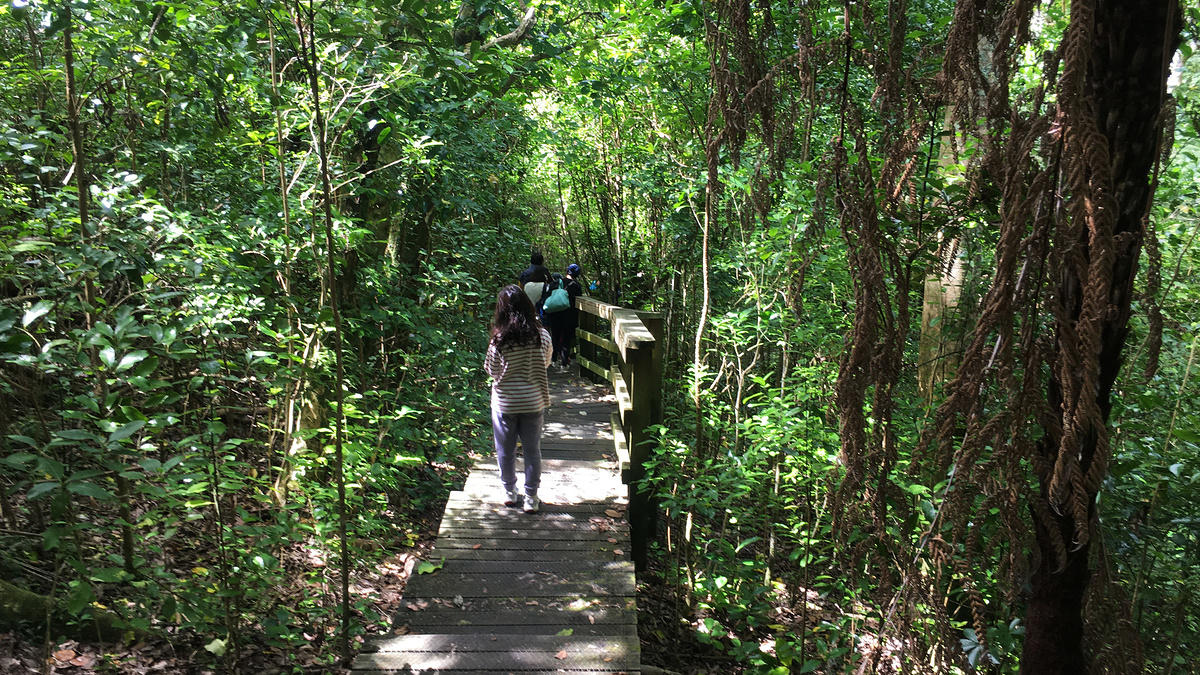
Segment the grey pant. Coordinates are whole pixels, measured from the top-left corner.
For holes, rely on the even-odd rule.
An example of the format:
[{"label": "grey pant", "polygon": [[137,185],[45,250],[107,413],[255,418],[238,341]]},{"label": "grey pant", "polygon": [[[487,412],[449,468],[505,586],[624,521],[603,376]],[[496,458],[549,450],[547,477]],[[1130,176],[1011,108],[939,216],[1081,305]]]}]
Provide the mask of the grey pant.
[{"label": "grey pant", "polygon": [[515,461],[516,457],[515,447],[519,436],[523,450],[525,479],[524,490],[526,495],[536,497],[540,482],[541,468],[540,440],[544,421],[544,411],[533,413],[516,413],[504,414],[493,411],[492,418],[495,446],[501,479],[506,490],[513,492],[516,488]]}]

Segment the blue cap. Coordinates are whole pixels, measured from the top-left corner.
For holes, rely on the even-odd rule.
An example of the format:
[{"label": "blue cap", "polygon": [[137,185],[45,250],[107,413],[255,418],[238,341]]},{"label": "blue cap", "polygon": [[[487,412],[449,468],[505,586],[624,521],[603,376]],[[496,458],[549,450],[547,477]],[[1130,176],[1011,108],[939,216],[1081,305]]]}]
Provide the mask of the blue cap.
[{"label": "blue cap", "polygon": [[573,263],[567,266],[567,270],[568,274],[573,275],[578,275],[581,271],[581,267],[577,264]]}]

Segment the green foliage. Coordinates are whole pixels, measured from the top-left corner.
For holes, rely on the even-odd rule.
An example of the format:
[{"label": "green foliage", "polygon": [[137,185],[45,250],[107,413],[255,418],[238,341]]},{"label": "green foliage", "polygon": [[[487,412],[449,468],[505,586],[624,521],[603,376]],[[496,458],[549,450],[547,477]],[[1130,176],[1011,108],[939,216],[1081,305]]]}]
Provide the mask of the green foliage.
[{"label": "green foliage", "polygon": [[[691,639],[756,673],[840,672],[854,667],[889,618],[889,597],[917,569],[935,596],[906,608],[907,643],[985,672],[1013,672],[1022,645],[1022,596],[1000,568],[1000,542],[986,564],[962,570],[960,549],[930,553],[931,542],[958,541],[938,515],[949,478],[921,439],[932,417],[916,389],[922,276],[937,265],[940,242],[958,240],[967,266],[957,315],[937,319],[951,337],[970,321],[990,284],[1000,201],[990,183],[965,180],[986,149],[958,133],[955,148],[942,147],[941,62],[956,8],[941,0],[894,5],[759,4],[724,54],[708,29],[726,30],[720,3],[536,3],[537,23],[515,45],[488,45],[519,27],[517,5],[436,2],[331,0],[298,17],[286,3],[75,2],[72,22],[84,156],[75,158],[65,102],[64,5],[36,0],[0,6],[0,484],[6,527],[38,537],[1,537],[0,569],[14,569],[35,590],[62,594],[79,622],[98,601],[139,631],[173,630],[227,665],[252,641],[285,650],[333,632],[339,518],[348,526],[353,565],[364,570],[389,547],[407,546],[481,446],[487,404],[479,364],[495,288],[515,278],[533,246],[556,268],[578,261],[600,298],[665,314],[666,411],[649,476],[669,525],[656,560],[679,596]],[[1197,63],[1184,45],[1174,151],[1161,172],[1153,218],[1162,254],[1163,351],[1156,375],[1143,379],[1151,324],[1136,317],[1112,416],[1113,459],[1099,508],[1110,578],[1126,593],[1152,669],[1195,663],[1200,457],[1197,333]],[[895,442],[881,514],[851,509],[843,499],[836,382],[860,299],[828,172],[838,142],[852,150],[846,163],[877,189],[891,142],[907,137],[905,193],[881,197],[882,234],[890,252],[879,319],[898,321],[902,300],[910,306],[897,387],[864,407],[868,436]],[[321,108],[328,118],[336,269],[326,270],[312,97],[295,28],[315,20]],[[331,294],[336,291],[344,328],[345,410],[334,401]],[[1009,104],[1019,107],[1043,75],[1039,49],[1015,62]],[[1051,50],[1067,25],[1065,7],[1044,6],[1032,28]],[[347,511],[338,512],[332,428],[343,415]],[[907,67],[903,105],[882,102],[902,85],[878,79],[893,46]],[[998,534],[1002,515],[978,501],[980,537]],[[82,226],[74,178],[86,177],[87,225]],[[382,621],[359,599],[360,630]],[[857,142],[847,134],[842,104],[863,130]]]},{"label": "green foliage", "polygon": [[[345,519],[356,569],[411,541],[418,522],[440,502],[480,444],[487,403],[479,367],[494,288],[516,272],[526,249],[517,193],[532,125],[516,106],[492,95],[509,76],[515,50],[498,50],[469,59],[450,37],[457,6],[445,3],[328,2],[315,14],[335,190],[334,258],[348,366],[345,411],[335,407],[326,243],[313,228],[318,183],[310,91],[297,70],[295,20],[281,3],[219,7],[210,3],[92,3],[74,16],[74,57],[91,69],[81,80],[84,169],[76,165],[62,101],[64,46],[54,7],[36,2],[0,10],[0,113],[0,452],[7,526],[37,533],[41,539],[0,563],[28,570],[34,591],[51,592],[56,569],[71,612],[83,621],[93,601],[116,609],[131,630],[171,631],[230,664],[247,641],[288,650],[317,636],[320,648],[337,620],[333,596],[339,519]],[[332,427],[344,415],[347,510],[339,514],[333,479]],[[84,170],[88,182],[88,224],[82,229],[72,174]],[[530,37],[534,48],[553,51],[564,38],[549,32]],[[366,625],[381,620],[367,602],[355,602]]]}]

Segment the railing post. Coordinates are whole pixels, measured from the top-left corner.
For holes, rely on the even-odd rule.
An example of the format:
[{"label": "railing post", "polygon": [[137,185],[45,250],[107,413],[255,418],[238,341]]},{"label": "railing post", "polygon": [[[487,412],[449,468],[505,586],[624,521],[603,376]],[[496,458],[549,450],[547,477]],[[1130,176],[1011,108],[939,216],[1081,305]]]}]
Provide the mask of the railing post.
[{"label": "railing post", "polygon": [[[599,362],[597,353],[599,348],[590,342],[580,339],[577,335],[576,342],[578,353],[593,362]],[[597,325],[597,317],[593,314],[587,311],[579,310],[579,329],[585,331],[592,333],[596,333]],[[593,383],[599,383],[599,377],[594,373],[580,366],[580,374]]]},{"label": "railing post", "polygon": [[642,322],[655,338],[654,342],[641,343],[638,348],[628,350],[626,355],[627,367],[626,374],[632,405],[626,416],[624,427],[628,436],[631,475],[629,485],[631,540],[635,570],[644,571],[647,561],[648,545],[655,535],[657,516],[657,501],[650,489],[639,489],[638,483],[646,476],[645,466],[651,456],[651,447],[646,441],[651,437],[646,428],[661,423],[661,382],[662,364],[661,335],[662,321],[660,315],[647,312],[638,314]]}]

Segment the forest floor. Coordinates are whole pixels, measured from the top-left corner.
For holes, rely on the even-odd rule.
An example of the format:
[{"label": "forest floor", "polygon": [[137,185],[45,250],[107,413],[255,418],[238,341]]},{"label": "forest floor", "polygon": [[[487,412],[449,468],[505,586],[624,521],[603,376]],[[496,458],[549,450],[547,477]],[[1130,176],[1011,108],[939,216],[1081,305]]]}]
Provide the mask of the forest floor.
[{"label": "forest floor", "polygon": [[[74,675],[101,673],[117,675],[217,675],[223,673],[274,675],[285,673],[342,674],[350,671],[334,664],[335,636],[331,633],[327,636],[304,634],[308,642],[287,650],[246,640],[234,665],[204,651],[205,640],[198,636],[166,635],[128,645],[98,645],[69,640],[45,646],[24,636],[11,633],[0,634],[0,675],[27,675],[47,673]],[[680,590],[669,583],[659,560],[651,558],[649,570],[640,577],[638,587],[639,629],[643,663],[682,675],[738,675],[745,668],[696,639],[695,627],[677,618],[688,613],[685,600],[675,598]],[[401,608],[408,579],[436,541],[441,509],[440,504],[422,517],[412,530],[418,537],[411,548],[383,553],[374,565],[358,570],[350,583],[355,600],[365,601],[382,619],[372,622],[359,615],[368,636],[387,632],[391,617]],[[292,575],[293,588],[279,589],[280,598],[302,597],[314,591],[305,574]],[[300,545],[290,558],[312,560]],[[364,637],[360,636],[353,647],[356,652]],[[794,623],[781,615],[780,623]]]},{"label": "forest floor", "polygon": [[[290,649],[267,645],[253,638],[261,633],[261,627],[248,626],[245,630],[247,637],[234,664],[228,659],[218,659],[204,650],[206,639],[199,636],[163,634],[128,645],[97,644],[68,640],[47,645],[17,633],[0,633],[0,675],[48,674],[77,675],[100,673],[119,675],[216,675],[222,673],[245,675],[275,675],[283,673],[342,674],[350,671],[335,664],[336,636],[332,621],[322,635],[318,629],[301,634],[307,641]],[[352,602],[364,602],[382,618],[375,622],[358,615],[367,636],[383,633],[401,604],[406,583],[417,565],[434,543],[442,508],[440,504],[409,529],[417,535],[412,546],[399,551],[385,552],[371,565],[357,570],[350,582]],[[280,599],[310,597],[321,590],[308,581],[313,575],[298,572],[289,577],[292,586],[277,589]],[[310,567],[303,572],[314,572],[321,563],[304,544],[297,544],[287,557],[293,562],[308,561]],[[351,648],[356,652],[365,638],[359,635]]]},{"label": "forest floor", "polygon": [[[219,658],[204,649],[210,637],[167,632],[128,645],[85,643],[73,640],[46,643],[26,635],[0,632],[0,675],[28,675],[46,673],[73,675],[100,673],[116,675],[276,675],[284,673],[341,674],[350,672],[336,664],[336,616],[333,608],[328,608],[325,626],[310,628],[302,633],[303,640],[289,648],[264,643],[262,626],[246,625],[243,629],[244,640],[236,659]],[[736,675],[745,669],[722,653],[696,639],[696,627],[679,618],[690,614],[685,600],[677,597],[681,589],[670,584],[661,560],[652,557],[649,570],[640,576],[638,586],[639,630],[643,662],[682,675]],[[350,582],[352,601],[369,608],[378,618],[359,615],[354,619],[364,627],[365,635],[357,637],[352,648],[356,652],[366,637],[390,631],[391,620],[403,603],[407,581],[435,543],[444,502],[439,502],[406,524],[412,546],[379,551],[372,563],[358,568]],[[305,542],[296,544],[279,558],[288,560],[289,587],[275,589],[280,602],[286,604],[321,595],[332,597],[329,588],[313,583],[324,563]],[[784,607],[779,607],[779,623],[797,623]],[[333,586],[334,571],[328,570],[329,586]]]}]

